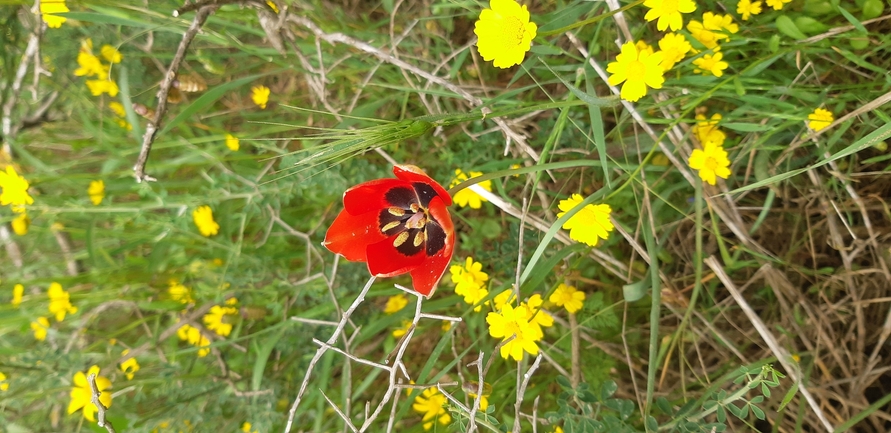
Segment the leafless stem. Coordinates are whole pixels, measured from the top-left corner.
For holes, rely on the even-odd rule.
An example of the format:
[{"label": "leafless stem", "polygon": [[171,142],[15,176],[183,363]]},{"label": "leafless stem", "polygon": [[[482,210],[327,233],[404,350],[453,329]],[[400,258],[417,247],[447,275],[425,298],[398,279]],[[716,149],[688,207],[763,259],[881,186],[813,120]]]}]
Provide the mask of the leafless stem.
[{"label": "leafless stem", "polygon": [[91,402],[98,408],[97,423],[98,427],[103,427],[110,433],[116,433],[115,429],[110,421],[106,420],[106,413],[107,409],[100,401],[101,392],[98,388],[96,381],[96,374],[92,373],[88,375],[88,382],[90,386],[92,395],[91,396]]},{"label": "leafless stem", "polygon": [[[155,181],[156,179],[146,174],[145,167],[148,160],[152,145],[161,126],[161,122],[167,110],[167,98],[177,73],[185,57],[187,49],[209,16],[220,7],[219,1],[199,7],[192,22],[184,34],[168,70],[160,86],[157,96],[158,101],[154,119],[148,123],[143,138],[142,146],[134,170],[136,182]],[[178,16],[175,11],[174,16]]]},{"label": "leafless stem", "polygon": [[513,433],[520,433],[520,411],[523,398],[530,380],[534,373],[539,367],[542,357],[541,352],[536,358],[529,370],[523,375],[523,380],[517,390],[517,398],[515,404],[515,419],[513,427]]},{"label": "leafless stem", "polygon": [[319,347],[309,364],[302,383],[297,395],[289,411],[288,421],[285,429],[285,433],[290,432],[296,413],[297,408],[306,389],[314,367],[321,357],[337,339],[343,330],[351,315],[364,300],[367,293],[375,280],[375,277],[371,277],[352,304],[344,313],[337,327],[330,337],[326,342],[327,345]]}]

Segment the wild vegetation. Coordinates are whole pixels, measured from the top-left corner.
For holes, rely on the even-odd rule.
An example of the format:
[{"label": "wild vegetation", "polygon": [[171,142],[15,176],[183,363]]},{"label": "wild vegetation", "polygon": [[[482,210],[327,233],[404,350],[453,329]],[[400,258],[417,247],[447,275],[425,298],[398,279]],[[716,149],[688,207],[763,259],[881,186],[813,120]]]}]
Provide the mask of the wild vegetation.
[{"label": "wild vegetation", "polygon": [[5,432],[332,432],[336,431],[641,432],[886,432],[891,430],[891,271],[891,158],[885,141],[891,134],[891,7],[882,0],[402,1],[235,0],[149,1],[40,0],[0,6],[3,47],[0,54],[0,428]]}]

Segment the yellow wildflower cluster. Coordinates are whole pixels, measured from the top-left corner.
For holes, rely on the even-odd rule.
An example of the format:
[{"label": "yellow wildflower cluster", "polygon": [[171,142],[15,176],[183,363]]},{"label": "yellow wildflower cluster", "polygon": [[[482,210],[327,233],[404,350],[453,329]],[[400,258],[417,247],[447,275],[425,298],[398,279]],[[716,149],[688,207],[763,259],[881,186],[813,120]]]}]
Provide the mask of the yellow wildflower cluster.
[{"label": "yellow wildflower cluster", "polygon": [[79,310],[70,303],[70,297],[69,293],[65,291],[59,283],[52,282],[48,290],[49,304],[48,308],[50,313],[54,315],[57,321],[60,322],[64,320],[66,314],[74,314]]},{"label": "yellow wildflower cluster", "polygon": [[553,326],[553,318],[541,308],[543,303],[541,295],[537,294],[530,297],[527,302],[521,302],[515,308],[510,300],[513,296],[513,291],[509,289],[504,291],[495,298],[496,312],[488,313],[486,321],[489,326],[489,333],[492,337],[503,339],[500,354],[504,359],[510,357],[519,362],[522,358],[524,352],[537,356],[539,348],[537,344],[544,336],[542,328]]},{"label": "yellow wildflower cluster", "polygon": [[408,303],[408,299],[404,292],[396,295],[389,297],[385,306],[384,311],[385,314],[393,314],[397,312],[402,310]]},{"label": "yellow wildflower cluster", "polygon": [[119,93],[119,89],[115,81],[110,78],[109,74],[110,64],[118,63],[123,59],[118,50],[109,45],[104,45],[100,50],[100,54],[109,64],[104,64],[100,58],[93,54],[93,46],[91,38],[87,38],[81,44],[77,59],[79,67],[74,73],[76,76],[97,77],[94,79],[85,81],[87,86],[93,96],[99,96],[103,94],[107,94],[111,97],[115,97]]},{"label": "yellow wildflower cluster", "polygon": [[[460,207],[464,207],[469,206],[473,209],[477,209],[481,208],[481,203],[489,201],[469,188],[464,188],[453,195],[453,201]],[[472,171],[468,174],[459,169],[455,169],[455,177],[448,187],[451,188],[467,180],[481,176],[484,173]],[[487,180],[477,184],[487,191],[492,191],[492,185],[491,180]]]},{"label": "yellow wildflower cluster", "polygon": [[132,126],[126,119],[126,111],[122,103],[115,101],[113,101],[108,104],[109,109],[117,116],[113,119],[120,127],[128,131],[132,130]]},{"label": "yellow wildflower cluster", "polygon": [[13,297],[11,303],[14,308],[18,308],[22,301],[23,296],[24,292],[24,286],[20,284],[16,284],[13,288]]},{"label": "yellow wildflower cluster", "polygon": [[96,376],[95,380],[97,388],[100,392],[99,402],[107,408],[111,406],[112,400],[112,396],[108,389],[111,388],[111,382],[107,377],[99,376],[100,368],[94,364],[86,373],[82,372],[77,372],[73,378],[74,385],[71,390],[70,395],[71,400],[67,410],[68,414],[72,414],[77,411],[82,409],[82,413],[85,419],[91,422],[96,422],[95,415],[98,410],[97,406],[91,402],[92,396],[92,391],[87,378],[91,374]]},{"label": "yellow wildflower cluster", "polygon": [[238,310],[235,306],[238,302],[236,298],[227,299],[225,306],[213,306],[208,313],[203,316],[203,321],[208,330],[212,331],[219,335],[224,337],[229,335],[233,327],[233,320],[230,316],[237,316]]},{"label": "yellow wildflower cluster", "polygon": [[30,327],[33,331],[34,337],[37,341],[43,341],[46,339],[48,331],[50,327],[50,321],[45,317],[38,317],[35,321],[30,323]]},{"label": "yellow wildflower cluster", "polygon": [[213,217],[213,212],[209,205],[201,205],[193,211],[193,221],[203,236],[208,237],[217,235],[220,227]]},{"label": "yellow wildflower cluster", "polygon": [[489,292],[486,288],[489,277],[487,273],[483,272],[481,263],[473,261],[472,257],[467,257],[464,265],[454,265],[450,267],[451,281],[456,285],[455,292],[464,298],[464,302],[470,305],[476,305],[474,312],[480,312],[482,307],[481,301],[487,297]]},{"label": "yellow wildflower cluster", "polygon": [[412,408],[417,412],[423,414],[422,420],[424,430],[430,430],[437,422],[443,426],[448,425],[451,421],[451,417],[444,407],[447,402],[447,398],[434,387],[426,389],[419,395],[415,399]]},{"label": "yellow wildflower cluster", "polygon": [[825,109],[821,108],[817,108],[812,113],[808,115],[808,126],[815,131],[819,131],[827,127],[834,121],[834,117],[833,113]]},{"label": "yellow wildflower cluster", "polygon": [[26,206],[34,203],[33,199],[28,192],[30,185],[26,179],[18,174],[12,164],[6,166],[6,171],[0,171],[0,206],[9,206],[13,213],[24,213],[26,210]]},{"label": "yellow wildflower cluster", "polygon": [[0,372],[0,391],[7,391],[9,388],[9,384],[7,381],[7,377],[4,373]]},{"label": "yellow wildflower cluster", "polygon": [[[127,378],[127,380],[132,380],[135,374],[140,368],[139,364],[135,357],[132,357],[121,363],[120,368]],[[120,354],[123,356],[127,355],[130,350],[126,349]]]},{"label": "yellow wildflower cluster", "polygon": [[195,303],[191,295],[191,289],[183,285],[176,280],[173,279],[169,281],[168,295],[169,294],[171,299],[178,301],[184,304]]},{"label": "yellow wildflower cluster", "polygon": [[192,345],[200,348],[198,351],[198,357],[204,357],[210,353],[209,345],[210,347],[210,340],[202,334],[200,330],[187,324],[183,324],[177,331],[177,335],[181,341],[186,341]]},{"label": "yellow wildflower cluster", "polygon": [[67,6],[65,0],[40,0],[40,9],[39,11],[44,22],[46,22],[49,28],[60,28],[63,23],[67,21],[67,17],[56,15],[60,13],[65,13],[70,11]]},{"label": "yellow wildflower cluster", "polygon": [[263,85],[259,85],[252,88],[252,93],[251,97],[254,103],[262,109],[265,109],[269,100],[270,90],[269,88]]},{"label": "yellow wildflower cluster", "polygon": [[225,145],[232,151],[238,151],[240,147],[240,142],[239,138],[231,134],[227,133],[225,136]]},{"label": "yellow wildflower cluster", "polygon": [[103,180],[96,180],[90,182],[88,189],[88,195],[90,199],[94,206],[101,204],[105,196],[105,185]]}]

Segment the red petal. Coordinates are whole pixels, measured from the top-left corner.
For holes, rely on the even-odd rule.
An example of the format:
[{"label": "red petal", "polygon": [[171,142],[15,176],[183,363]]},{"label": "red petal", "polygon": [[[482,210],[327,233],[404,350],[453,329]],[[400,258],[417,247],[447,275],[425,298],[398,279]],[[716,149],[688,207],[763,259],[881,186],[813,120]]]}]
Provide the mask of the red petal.
[{"label": "red petal", "polygon": [[413,165],[396,165],[394,168],[394,173],[398,179],[410,182],[420,182],[430,185],[442,199],[445,206],[450,206],[452,202],[451,198],[447,191],[438,183],[427,175],[419,168]]},{"label": "red petal", "polygon": [[378,212],[390,206],[385,200],[386,193],[393,188],[399,186],[409,186],[404,180],[394,179],[378,179],[357,185],[351,188],[344,193],[343,201],[346,211],[353,215],[360,215],[365,213],[374,211],[376,216]]},{"label": "red petal", "polygon": [[393,245],[393,242],[397,235],[367,246],[368,268],[371,274],[378,277],[391,277],[404,274],[416,268],[424,262],[427,258],[422,250],[418,253],[411,256],[407,256],[396,249]]},{"label": "red petal", "polygon": [[446,233],[447,238],[444,247],[434,255],[429,257],[419,266],[410,272],[412,278],[414,290],[429,298],[434,293],[436,285],[442,277],[446,270],[452,257],[455,241],[454,225],[446,208],[442,201],[435,198],[430,203],[429,211],[432,218],[437,221]]},{"label": "red petal", "polygon": [[348,261],[366,262],[366,246],[379,242],[387,237],[379,232],[377,212],[370,212],[359,215],[352,215],[344,209],[337,217],[328,230],[323,245],[334,253],[343,255]]}]

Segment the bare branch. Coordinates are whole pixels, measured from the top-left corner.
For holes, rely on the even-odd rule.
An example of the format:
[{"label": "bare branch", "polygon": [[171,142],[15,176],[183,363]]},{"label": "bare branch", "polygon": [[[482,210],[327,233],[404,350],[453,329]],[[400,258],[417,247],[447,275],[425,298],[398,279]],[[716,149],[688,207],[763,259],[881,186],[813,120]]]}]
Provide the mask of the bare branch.
[{"label": "bare branch", "polygon": [[154,118],[148,124],[144,133],[142,146],[134,170],[136,182],[155,181],[156,179],[146,174],[145,167],[148,160],[152,145],[161,126],[161,122],[167,110],[167,98],[171,87],[179,69],[185,57],[187,49],[209,16],[219,8],[221,4],[211,4],[199,7],[191,24],[185,32],[167,72],[161,83],[157,96],[158,101]]},{"label": "bare branch", "polygon": [[96,374],[92,373],[88,375],[88,380],[91,390],[91,402],[98,408],[97,423],[98,427],[103,427],[110,433],[117,433],[110,421],[106,420],[106,413],[107,409],[100,401],[101,392],[98,388],[96,381]]}]

